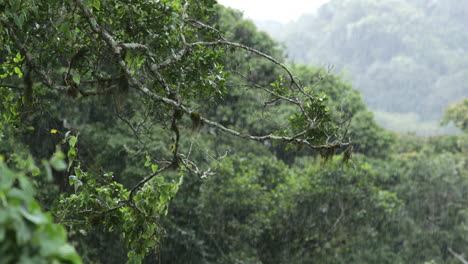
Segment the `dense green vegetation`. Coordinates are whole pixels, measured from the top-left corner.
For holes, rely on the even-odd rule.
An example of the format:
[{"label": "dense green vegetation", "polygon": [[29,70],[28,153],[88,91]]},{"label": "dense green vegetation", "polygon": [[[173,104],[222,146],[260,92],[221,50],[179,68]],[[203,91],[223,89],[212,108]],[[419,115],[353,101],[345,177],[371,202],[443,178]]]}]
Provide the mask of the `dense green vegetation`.
[{"label": "dense green vegetation", "polygon": [[345,75],[362,94],[368,106],[377,113],[379,122],[396,131],[416,131],[421,134],[431,134],[436,130],[430,123],[438,123],[441,119],[443,110],[463,97],[468,95],[467,76],[468,55],[466,43],[468,39],[468,34],[465,29],[467,24],[468,5],[455,1],[388,0],[384,1],[360,0],[332,0],[320,8],[316,14],[305,15],[295,22],[286,25],[262,23],[262,27],[278,40],[285,43],[289,57],[296,62],[318,65],[332,65],[336,67],[336,72],[346,71]]},{"label": "dense green vegetation", "polygon": [[358,91],[349,83],[321,68],[302,65],[284,66],[284,55],[278,44],[243,18],[240,12],[215,5],[215,1],[157,1],[137,0],[116,2],[103,0],[45,1],[11,1],[0,5],[5,12],[0,14],[0,221],[0,255],[5,263],[361,263],[459,263],[468,247],[467,99],[450,106],[445,113],[445,123],[454,123],[464,134],[424,138],[387,131],[377,124]]}]

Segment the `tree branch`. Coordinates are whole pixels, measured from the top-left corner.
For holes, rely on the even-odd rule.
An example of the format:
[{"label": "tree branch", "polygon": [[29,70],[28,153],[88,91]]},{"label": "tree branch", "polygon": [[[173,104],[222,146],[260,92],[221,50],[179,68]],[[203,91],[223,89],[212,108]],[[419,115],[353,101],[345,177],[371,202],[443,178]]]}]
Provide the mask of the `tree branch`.
[{"label": "tree branch", "polygon": [[13,89],[21,90],[23,89],[17,86],[8,85],[4,84],[0,84],[0,87],[8,88]]},{"label": "tree branch", "polygon": [[[119,45],[109,33],[100,27],[96,20],[88,8],[85,7],[82,0],[75,0],[84,15],[88,21],[93,31],[99,35],[111,48],[116,56],[122,69],[128,77],[129,81],[141,92],[154,100],[159,101],[178,109],[189,115],[195,112],[181,103],[169,98],[161,96],[151,91],[144,85],[139,82],[133,75],[126,65],[125,61],[120,56],[121,49]],[[326,149],[337,148],[349,145],[351,143],[344,143],[337,141],[328,144],[316,145],[305,139],[301,139],[296,137],[278,136],[272,134],[261,136],[255,136],[248,134],[244,134],[238,131],[226,127],[217,122],[213,121],[201,116],[200,118],[203,123],[216,128],[226,133],[242,138],[257,141],[266,141],[273,140],[297,143],[305,145],[313,149]],[[219,40],[221,41],[209,42],[197,42],[186,45],[189,47],[194,47],[199,45],[204,46],[212,46],[227,45],[247,50],[266,58],[276,64],[282,67],[289,74],[292,83],[297,84],[294,80],[293,74],[290,71],[286,66],[272,57],[259,51],[244,45],[232,42]],[[164,80],[162,76],[158,76],[161,78]]]},{"label": "tree branch", "polygon": [[288,67],[271,56],[251,47],[238,43],[228,41],[224,40],[217,40],[219,41],[209,42],[196,42],[188,44],[188,47],[205,46],[224,46],[222,45],[234,47],[246,50],[265,58],[270,61],[279,66],[284,70],[286,71],[289,76],[291,80],[291,85],[296,85],[298,88],[299,86],[296,81],[294,76]]},{"label": "tree branch", "polygon": [[64,91],[68,90],[68,86],[64,86],[56,85],[55,83],[44,70],[37,66],[32,56],[25,47],[19,40],[14,32],[15,32],[11,25],[2,21],[2,22],[6,28],[8,28],[9,35],[12,39],[15,44],[20,48],[21,52],[25,57],[28,64],[36,73],[42,77],[44,83],[49,87]]},{"label": "tree branch", "polygon": [[464,264],[468,264],[468,261],[464,259],[462,255],[458,254],[455,252],[449,247],[448,250],[454,257]]}]

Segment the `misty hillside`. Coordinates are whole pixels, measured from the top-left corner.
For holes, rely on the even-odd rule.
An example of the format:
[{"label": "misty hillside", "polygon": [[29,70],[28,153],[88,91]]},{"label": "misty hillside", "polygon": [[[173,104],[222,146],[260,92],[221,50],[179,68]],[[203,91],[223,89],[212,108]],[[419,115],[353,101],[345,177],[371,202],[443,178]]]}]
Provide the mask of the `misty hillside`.
[{"label": "misty hillside", "polygon": [[[451,104],[459,101],[468,94],[468,2],[452,0],[436,1],[408,0],[333,0],[323,6],[314,14],[302,16],[298,21],[284,25],[276,23],[261,22],[258,26],[286,45],[289,58],[296,62],[317,65],[334,66],[337,73],[343,73],[363,95],[368,106],[376,112],[376,116],[383,125],[396,130],[414,129],[419,130],[431,130],[441,118],[444,110]],[[432,122],[433,126],[426,125]]]}]

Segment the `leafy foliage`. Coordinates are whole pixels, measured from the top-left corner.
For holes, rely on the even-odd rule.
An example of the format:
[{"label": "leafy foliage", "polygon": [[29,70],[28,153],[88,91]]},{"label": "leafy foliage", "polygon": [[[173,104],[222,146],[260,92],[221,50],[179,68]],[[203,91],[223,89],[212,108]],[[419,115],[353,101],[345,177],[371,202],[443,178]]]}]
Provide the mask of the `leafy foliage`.
[{"label": "leafy foliage", "polygon": [[456,126],[461,129],[465,132],[467,132],[468,128],[468,99],[464,98],[460,103],[451,105],[450,106],[445,112],[445,115],[444,120],[442,124],[447,124],[451,121],[453,121]]},{"label": "leafy foliage", "polygon": [[[62,225],[54,224],[50,213],[44,213],[39,204],[33,197],[34,189],[30,179],[22,172],[14,172],[7,167],[4,161],[4,157],[0,155],[0,191],[1,203],[0,208],[1,212],[0,219],[0,254],[4,263],[82,263],[74,248],[66,242],[67,238],[65,229]],[[37,174],[37,168],[29,161],[29,173]]]},{"label": "leafy foliage", "polygon": [[385,130],[375,122],[373,113],[368,110],[364,102],[360,93],[338,76],[331,74],[324,69],[300,65],[295,67],[295,71],[304,84],[308,86],[314,86],[315,93],[321,93],[326,100],[327,109],[342,125],[343,133],[349,137],[353,143],[353,151],[362,153],[372,157],[384,157],[390,154],[392,146],[395,142],[395,135],[390,132]]}]

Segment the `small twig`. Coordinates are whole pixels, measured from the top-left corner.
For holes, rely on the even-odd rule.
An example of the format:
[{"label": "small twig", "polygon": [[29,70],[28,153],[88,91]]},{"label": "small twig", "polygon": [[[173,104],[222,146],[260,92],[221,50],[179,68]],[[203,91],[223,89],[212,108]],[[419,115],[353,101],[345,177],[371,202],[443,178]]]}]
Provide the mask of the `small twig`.
[{"label": "small twig", "polygon": [[454,257],[464,264],[468,264],[468,261],[464,259],[464,257],[462,255],[458,254],[455,252],[449,247],[448,250]]},{"label": "small twig", "polygon": [[219,38],[223,40],[225,40],[221,32],[215,28],[199,21],[194,19],[184,19],[185,22],[189,22],[200,26],[211,30],[217,33]]},{"label": "small twig", "polygon": [[223,46],[223,45],[235,47],[243,49],[249,51],[267,59],[268,60],[279,66],[284,70],[286,71],[289,76],[291,80],[291,85],[295,85],[299,87],[298,83],[296,81],[294,76],[290,70],[282,63],[277,60],[271,56],[251,47],[238,43],[228,41],[224,40],[217,40],[219,41],[209,42],[197,42],[188,44],[188,47],[205,46]]},{"label": "small twig", "polygon": [[170,164],[166,166],[158,169],[157,171],[153,173],[149,176],[145,178],[139,182],[130,189],[130,194],[128,200],[132,200],[134,195],[136,194],[134,193],[146,183],[152,179],[157,175],[166,170],[172,166],[172,164]]},{"label": "small twig", "polygon": [[140,139],[139,134],[130,122],[118,113],[117,112],[117,117],[125,123],[132,131],[139,143],[145,148],[146,146],[146,144]]},{"label": "small twig", "polygon": [[0,87],[8,88],[13,89],[23,90],[23,88],[16,86],[8,85],[4,84],[0,84]]},{"label": "small twig", "polygon": [[175,136],[174,146],[173,150],[171,147],[171,151],[173,151],[173,158],[172,165],[176,167],[179,161],[178,155],[179,147],[180,133],[177,124],[178,115],[180,115],[180,110],[174,110],[174,111],[171,124],[171,130],[174,132]]}]

